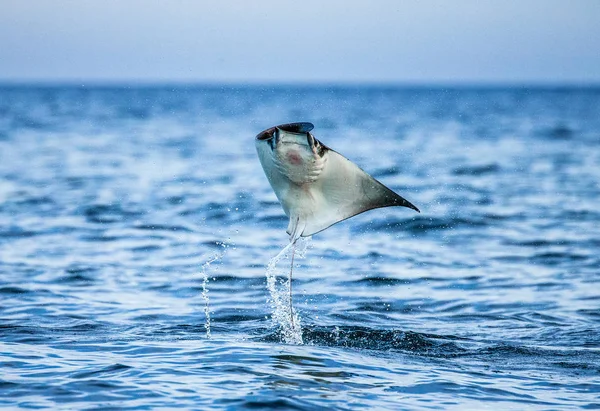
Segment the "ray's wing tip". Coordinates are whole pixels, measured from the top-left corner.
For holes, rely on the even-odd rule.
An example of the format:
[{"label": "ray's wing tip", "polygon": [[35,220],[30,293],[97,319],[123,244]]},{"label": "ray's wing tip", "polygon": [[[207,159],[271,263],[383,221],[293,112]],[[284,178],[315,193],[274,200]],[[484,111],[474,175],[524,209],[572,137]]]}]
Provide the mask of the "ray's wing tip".
[{"label": "ray's wing tip", "polygon": [[416,211],[416,212],[421,213],[420,209],[413,204],[407,201],[408,207]]},{"label": "ray's wing tip", "polygon": [[401,204],[397,204],[414,210],[419,213],[421,213],[420,209],[413,204],[409,201],[405,199],[401,199],[403,200]]}]

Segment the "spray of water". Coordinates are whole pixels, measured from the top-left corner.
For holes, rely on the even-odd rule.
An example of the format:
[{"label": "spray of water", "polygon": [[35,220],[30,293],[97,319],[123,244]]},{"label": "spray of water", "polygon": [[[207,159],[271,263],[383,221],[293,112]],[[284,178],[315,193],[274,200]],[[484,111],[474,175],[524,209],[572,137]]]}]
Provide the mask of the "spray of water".
[{"label": "spray of water", "polygon": [[205,262],[202,266],[201,271],[203,279],[202,284],[202,291],[201,295],[204,302],[205,326],[206,336],[209,340],[211,337],[211,326],[210,305],[208,284],[209,282],[208,270],[211,264],[222,259],[225,254],[227,250],[228,245],[224,243],[218,243],[222,248],[223,246],[223,251],[216,253]]},{"label": "spray of water", "polygon": [[[285,247],[273,258],[268,263],[266,272],[267,284],[267,288],[270,294],[269,302],[272,310],[272,318],[275,325],[279,330],[283,342],[287,344],[303,344],[301,323],[301,319],[296,310],[291,308],[289,301],[290,296],[289,292],[291,284],[287,281],[283,280],[278,283],[278,278],[277,263],[283,258],[287,258],[294,246],[292,242]],[[297,257],[304,258],[310,237],[306,238],[297,239],[295,252]],[[287,266],[281,274],[286,278],[289,272]]]}]

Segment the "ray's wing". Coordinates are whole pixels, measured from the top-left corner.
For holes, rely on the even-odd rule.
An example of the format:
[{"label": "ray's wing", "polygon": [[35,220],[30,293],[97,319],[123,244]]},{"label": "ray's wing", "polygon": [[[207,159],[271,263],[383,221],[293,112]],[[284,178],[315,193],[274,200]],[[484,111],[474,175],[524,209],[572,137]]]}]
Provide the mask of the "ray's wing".
[{"label": "ray's wing", "polygon": [[378,181],[342,155],[333,150],[327,148],[328,152],[327,164],[318,180],[310,189],[310,193],[313,198],[314,204],[312,215],[305,216],[305,226],[301,236],[309,236],[319,232],[334,224],[366,211],[377,208],[392,206],[404,206],[419,211],[417,207]]}]

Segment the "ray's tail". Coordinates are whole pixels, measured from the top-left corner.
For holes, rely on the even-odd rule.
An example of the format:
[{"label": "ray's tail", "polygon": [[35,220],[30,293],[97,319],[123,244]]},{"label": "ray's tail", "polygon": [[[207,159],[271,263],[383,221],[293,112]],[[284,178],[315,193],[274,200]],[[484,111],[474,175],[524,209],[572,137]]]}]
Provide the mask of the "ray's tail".
[{"label": "ray's tail", "polygon": [[292,287],[292,277],[294,264],[294,260],[296,248],[296,241],[295,239],[292,243],[292,252],[290,270],[288,283],[289,281],[289,303],[290,319],[290,323],[293,329],[295,327],[294,320],[293,300]]},{"label": "ray's tail", "polygon": [[[272,311],[272,318],[275,325],[278,329],[283,342],[290,344],[301,344],[303,343],[300,317],[293,307],[293,291],[292,284],[294,263],[297,254],[299,258],[304,256],[308,242],[308,238],[301,238],[299,239],[290,241],[276,256],[269,261],[266,272],[267,281],[267,285],[270,295],[269,301]],[[277,263],[281,260],[291,255],[291,264],[288,273],[288,283],[278,282]]]}]

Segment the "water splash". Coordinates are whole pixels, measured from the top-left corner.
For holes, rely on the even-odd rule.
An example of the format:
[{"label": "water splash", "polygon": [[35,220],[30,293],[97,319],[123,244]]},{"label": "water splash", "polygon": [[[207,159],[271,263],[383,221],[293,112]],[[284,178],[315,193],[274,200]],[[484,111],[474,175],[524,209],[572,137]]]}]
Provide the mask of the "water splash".
[{"label": "water splash", "polygon": [[201,270],[203,278],[202,285],[202,291],[201,296],[204,302],[205,326],[206,336],[209,340],[211,337],[211,327],[210,304],[208,284],[209,283],[208,270],[211,264],[222,259],[225,254],[227,250],[228,244],[224,243],[216,243],[225,249],[218,253],[216,253],[207,261],[203,264]]},{"label": "water splash", "polygon": [[[291,285],[289,281],[281,280],[278,288],[276,265],[281,259],[289,256],[295,244],[291,243],[283,248],[276,256],[269,261],[266,272],[267,284],[267,288],[270,294],[270,298],[269,302],[272,310],[272,320],[279,329],[283,342],[290,344],[303,344],[301,321],[299,314],[290,305],[290,296],[289,292]],[[296,241],[295,248],[295,255],[300,258],[304,258],[311,237],[301,238]],[[289,278],[287,269],[282,275]]]}]

